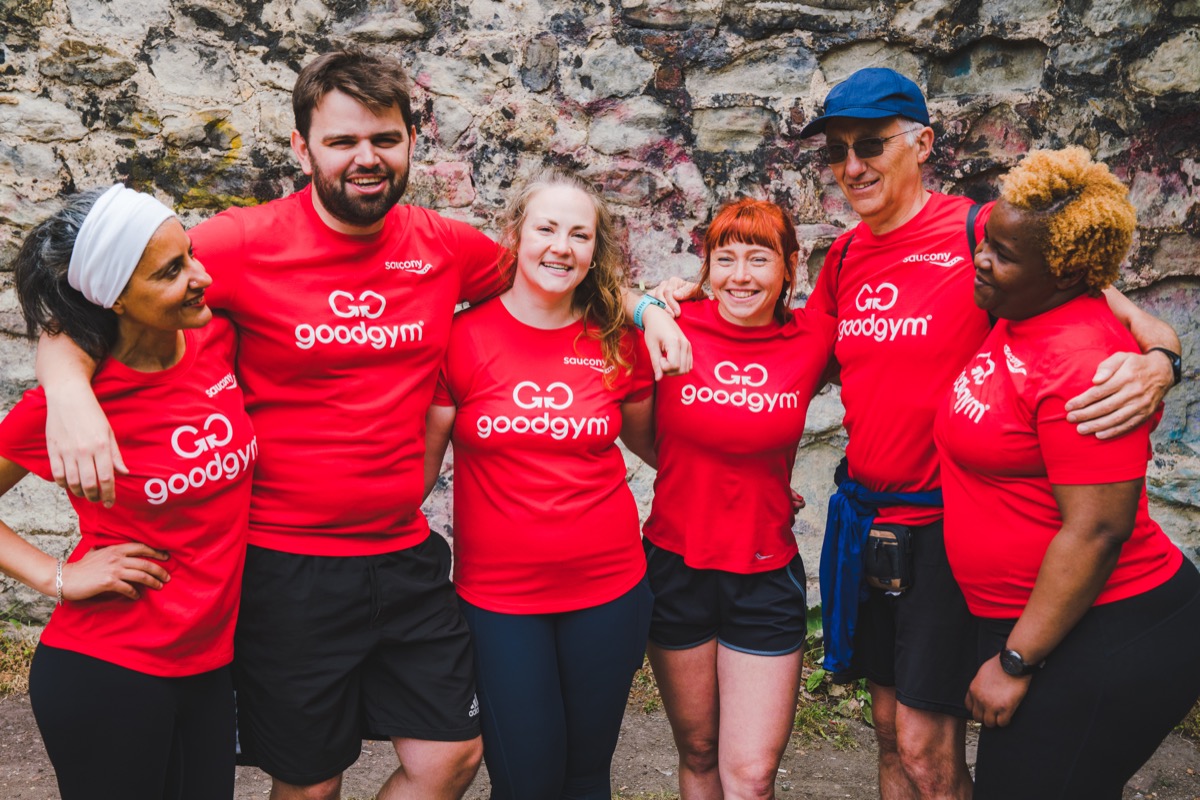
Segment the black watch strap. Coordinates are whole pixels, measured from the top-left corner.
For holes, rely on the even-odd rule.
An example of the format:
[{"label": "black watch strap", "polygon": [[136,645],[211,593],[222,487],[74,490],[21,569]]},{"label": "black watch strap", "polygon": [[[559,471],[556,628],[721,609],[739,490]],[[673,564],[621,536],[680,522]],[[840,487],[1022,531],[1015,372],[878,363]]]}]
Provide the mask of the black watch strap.
[{"label": "black watch strap", "polygon": [[1180,355],[1164,347],[1152,347],[1146,352],[1160,352],[1168,357],[1173,373],[1173,385],[1177,385],[1181,383],[1182,379],[1182,361]]},{"label": "black watch strap", "polygon": [[1014,677],[1018,677],[1030,675],[1042,666],[1042,664],[1033,665],[1026,663],[1024,659],[1019,652],[1011,649],[1004,649],[999,653],[999,658],[1002,669],[1007,674]]}]

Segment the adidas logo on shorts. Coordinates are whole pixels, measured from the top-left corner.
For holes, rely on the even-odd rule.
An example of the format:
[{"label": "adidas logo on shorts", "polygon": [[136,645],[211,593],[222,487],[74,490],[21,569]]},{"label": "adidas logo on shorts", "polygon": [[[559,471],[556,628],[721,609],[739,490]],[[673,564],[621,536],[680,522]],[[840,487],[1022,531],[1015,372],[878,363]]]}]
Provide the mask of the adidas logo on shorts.
[{"label": "adidas logo on shorts", "polygon": [[477,695],[474,695],[468,713],[469,718],[473,718],[479,714],[480,709],[478,700]]}]

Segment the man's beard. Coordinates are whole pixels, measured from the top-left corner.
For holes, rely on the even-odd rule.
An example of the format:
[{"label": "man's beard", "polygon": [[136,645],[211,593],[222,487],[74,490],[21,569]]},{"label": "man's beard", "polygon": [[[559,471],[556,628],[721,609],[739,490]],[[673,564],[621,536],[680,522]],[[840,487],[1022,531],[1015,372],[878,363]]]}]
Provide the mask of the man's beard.
[{"label": "man's beard", "polygon": [[314,159],[312,163],[312,184],[323,207],[333,216],[346,224],[361,227],[369,227],[379,222],[398,202],[406,190],[408,178],[408,171],[398,174],[384,167],[374,171],[357,170],[353,176],[382,176],[389,187],[381,194],[372,196],[352,195],[348,192],[343,177],[331,176],[323,172]]}]

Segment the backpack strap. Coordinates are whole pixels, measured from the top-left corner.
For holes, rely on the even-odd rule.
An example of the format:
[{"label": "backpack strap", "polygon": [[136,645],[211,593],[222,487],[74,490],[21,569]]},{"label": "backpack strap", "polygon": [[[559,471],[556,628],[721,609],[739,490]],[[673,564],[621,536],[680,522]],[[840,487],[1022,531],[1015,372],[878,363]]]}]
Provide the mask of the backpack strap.
[{"label": "backpack strap", "polygon": [[840,272],[847,252],[850,245],[853,240],[856,231],[852,231],[843,248],[840,255],[836,274],[840,276]]},{"label": "backpack strap", "polygon": [[973,255],[977,246],[977,240],[975,223],[978,212],[981,206],[978,204],[974,204],[969,208],[966,223],[966,230],[969,247],[969,252]]}]

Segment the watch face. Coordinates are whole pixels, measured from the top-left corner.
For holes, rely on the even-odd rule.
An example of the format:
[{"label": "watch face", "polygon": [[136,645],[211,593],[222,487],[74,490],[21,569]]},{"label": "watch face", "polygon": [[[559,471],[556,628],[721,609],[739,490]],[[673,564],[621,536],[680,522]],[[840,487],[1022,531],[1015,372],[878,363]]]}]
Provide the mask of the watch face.
[{"label": "watch face", "polygon": [[1026,674],[1026,666],[1020,654],[1013,650],[1002,650],[999,656],[1001,666],[1005,673],[1014,676],[1022,676]]}]

